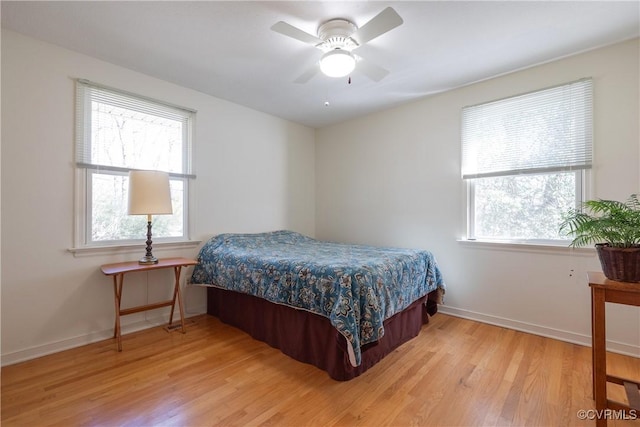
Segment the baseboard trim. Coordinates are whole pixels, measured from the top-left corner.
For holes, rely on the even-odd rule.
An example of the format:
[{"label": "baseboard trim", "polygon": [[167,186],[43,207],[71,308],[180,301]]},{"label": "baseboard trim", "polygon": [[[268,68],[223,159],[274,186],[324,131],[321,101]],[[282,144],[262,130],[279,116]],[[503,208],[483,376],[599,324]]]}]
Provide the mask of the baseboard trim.
[{"label": "baseboard trim", "polygon": [[[444,305],[438,306],[438,311],[445,314],[489,324],[519,331],[580,345],[591,347],[591,336],[547,327],[497,316],[490,315]],[[612,352],[635,357],[640,357],[640,346],[636,346],[629,344],[615,341],[607,340],[607,350]]]},{"label": "baseboard trim", "polygon": [[[506,328],[589,347],[591,346],[591,336],[547,327],[497,316],[490,315],[444,305],[438,307],[440,313]],[[108,329],[55,342],[1,355],[0,366],[7,366],[77,347],[112,338],[114,330]],[[162,325],[168,321],[168,317],[160,315],[141,321],[122,326],[122,334],[126,334]],[[640,347],[625,343],[607,340],[607,350],[613,352],[634,357],[640,357]],[[187,318],[206,313],[206,306],[192,308],[184,315]]]},{"label": "baseboard trim", "polygon": [[[1,355],[0,366],[6,366],[33,359],[55,353],[89,344],[113,338],[113,329],[111,329],[94,332],[87,334],[18,351]],[[122,335],[162,325],[168,323],[168,315],[158,315],[144,320],[124,325],[122,325]],[[193,308],[185,313],[185,318],[191,317],[206,313],[206,306]]]}]

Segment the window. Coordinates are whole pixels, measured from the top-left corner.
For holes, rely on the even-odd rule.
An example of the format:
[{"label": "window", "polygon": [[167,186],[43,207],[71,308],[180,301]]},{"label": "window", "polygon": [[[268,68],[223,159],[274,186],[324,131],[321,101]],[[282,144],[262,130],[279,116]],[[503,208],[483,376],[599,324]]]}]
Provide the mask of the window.
[{"label": "window", "polygon": [[185,240],[189,238],[188,215],[189,180],[193,178],[191,167],[191,129],[195,112],[113,89],[78,79],[76,89],[76,164],[78,172],[77,246],[108,245],[145,240],[146,216],[131,216],[127,215],[128,191],[128,172],[135,169],[158,170],[169,172],[173,211],[173,215],[158,215],[153,217],[153,234],[154,242],[166,240]]},{"label": "window", "polygon": [[587,175],[592,163],[592,79],[584,79],[571,83],[462,109],[462,176],[468,183],[468,239],[523,241],[552,241],[567,240],[557,232],[563,213],[579,205],[585,199]]}]

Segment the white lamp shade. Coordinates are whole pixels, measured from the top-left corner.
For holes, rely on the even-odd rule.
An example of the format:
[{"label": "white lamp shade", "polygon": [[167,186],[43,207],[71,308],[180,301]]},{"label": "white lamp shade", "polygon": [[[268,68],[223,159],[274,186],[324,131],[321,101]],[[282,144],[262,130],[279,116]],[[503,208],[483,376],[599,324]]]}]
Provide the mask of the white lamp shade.
[{"label": "white lamp shade", "polygon": [[130,171],[129,175],[128,210],[129,215],[146,215],[169,214],[173,213],[172,209],[169,178],[167,172],[153,171]]},{"label": "white lamp shade", "polygon": [[348,75],[354,70],[356,63],[354,56],[348,51],[338,48],[325,53],[320,60],[320,67],[322,72],[329,77],[343,77]]}]

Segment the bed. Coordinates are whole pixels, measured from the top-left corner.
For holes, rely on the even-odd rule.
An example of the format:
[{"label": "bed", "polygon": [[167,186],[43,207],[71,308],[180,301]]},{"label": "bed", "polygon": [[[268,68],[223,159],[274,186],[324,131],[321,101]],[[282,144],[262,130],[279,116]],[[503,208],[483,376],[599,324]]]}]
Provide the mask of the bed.
[{"label": "bed", "polygon": [[418,335],[423,324],[435,313],[444,293],[445,286],[440,271],[432,254],[426,250],[376,247],[320,241],[292,231],[283,230],[256,234],[223,234],[212,237],[201,249],[189,284],[209,286],[207,298],[209,313],[282,351],[297,360],[314,365],[326,371],[336,380],[349,380],[363,373],[400,345]]}]

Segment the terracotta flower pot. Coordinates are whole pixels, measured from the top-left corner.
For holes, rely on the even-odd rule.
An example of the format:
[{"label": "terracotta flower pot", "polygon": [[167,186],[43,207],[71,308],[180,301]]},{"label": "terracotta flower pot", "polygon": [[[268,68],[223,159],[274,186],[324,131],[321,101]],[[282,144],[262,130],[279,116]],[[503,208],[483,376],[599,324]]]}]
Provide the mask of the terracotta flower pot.
[{"label": "terracotta flower pot", "polygon": [[622,248],[613,247],[608,244],[596,244],[596,248],[600,261],[604,275],[609,279],[618,281],[631,282],[640,282],[640,247]]}]

